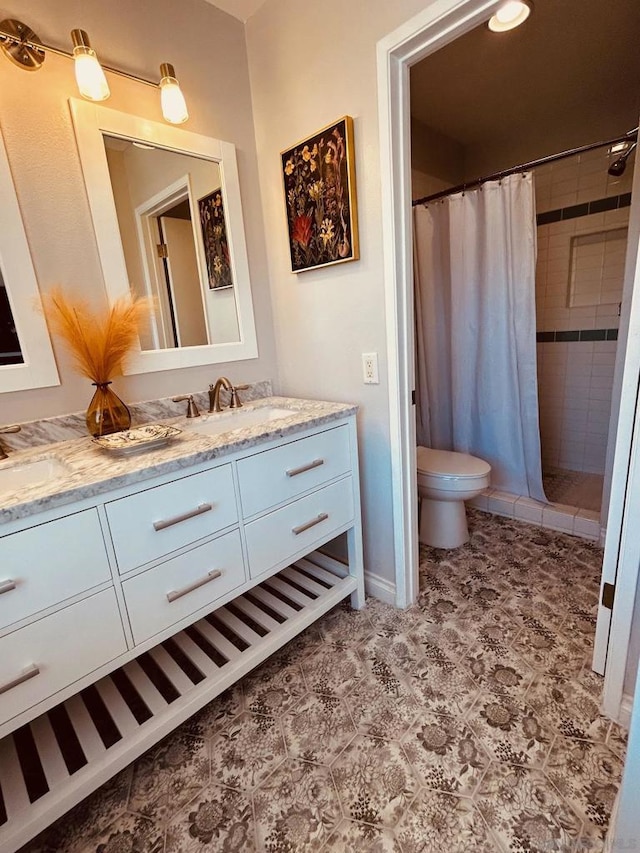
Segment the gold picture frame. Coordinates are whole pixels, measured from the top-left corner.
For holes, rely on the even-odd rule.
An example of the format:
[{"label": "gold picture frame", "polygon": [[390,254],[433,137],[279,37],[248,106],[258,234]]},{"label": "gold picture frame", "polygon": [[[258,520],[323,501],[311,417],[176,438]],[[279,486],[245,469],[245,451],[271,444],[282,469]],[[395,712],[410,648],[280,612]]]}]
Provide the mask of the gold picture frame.
[{"label": "gold picture frame", "polygon": [[280,153],[284,190],[292,273],[297,273],[359,259],[359,251],[353,122],[351,116],[344,116]]}]

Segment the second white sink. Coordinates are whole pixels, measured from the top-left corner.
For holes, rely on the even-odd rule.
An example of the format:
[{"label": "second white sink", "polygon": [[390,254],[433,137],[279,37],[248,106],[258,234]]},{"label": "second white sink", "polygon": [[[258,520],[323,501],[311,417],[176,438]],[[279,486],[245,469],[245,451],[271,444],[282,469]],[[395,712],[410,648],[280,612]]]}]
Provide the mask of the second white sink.
[{"label": "second white sink", "polygon": [[15,492],[21,489],[35,484],[47,482],[70,473],[70,469],[66,464],[55,458],[45,458],[36,460],[13,464],[9,459],[0,463],[0,492]]},{"label": "second white sink", "polygon": [[248,409],[242,409],[238,411],[210,414],[193,419],[188,423],[188,428],[195,432],[206,435],[216,435],[270,422],[296,414],[296,410],[267,406]]}]

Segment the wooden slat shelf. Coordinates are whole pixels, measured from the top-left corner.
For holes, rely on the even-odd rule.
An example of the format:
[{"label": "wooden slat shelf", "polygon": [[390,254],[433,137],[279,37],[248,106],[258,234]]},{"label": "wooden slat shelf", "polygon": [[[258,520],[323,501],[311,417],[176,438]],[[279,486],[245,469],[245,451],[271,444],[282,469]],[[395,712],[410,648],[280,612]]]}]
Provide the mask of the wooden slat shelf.
[{"label": "wooden slat shelf", "polygon": [[[172,656],[162,643],[149,652],[149,664],[161,672],[158,678],[137,659],[98,681],[94,686],[120,738],[106,748],[99,727],[81,693],[58,706],[66,712],[82,755],[73,763],[83,765],[70,772],[50,717],[55,709],[29,723],[30,736],[21,740],[35,750],[27,762],[41,767],[48,791],[36,793],[23,770],[16,744],[19,731],[0,740],[0,851],[12,853],[127,765],[356,589],[357,578],[346,575],[344,565],[319,554],[317,564],[313,553],[256,586],[230,603],[231,609],[223,607],[173,637],[169,640],[185,657]],[[120,692],[118,672],[127,676],[131,689]],[[194,685],[194,671],[205,677]],[[163,693],[171,692],[171,702]],[[234,636],[242,650],[233,642]]]}]

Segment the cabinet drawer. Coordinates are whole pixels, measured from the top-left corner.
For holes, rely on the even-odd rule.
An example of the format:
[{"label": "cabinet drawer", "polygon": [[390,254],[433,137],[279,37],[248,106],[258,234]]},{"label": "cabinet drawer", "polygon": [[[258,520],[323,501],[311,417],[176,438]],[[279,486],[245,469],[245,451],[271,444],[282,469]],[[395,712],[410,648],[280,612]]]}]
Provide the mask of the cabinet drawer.
[{"label": "cabinet drawer", "polygon": [[[114,590],[108,589],[13,632],[0,640],[0,722],[4,722],[52,695],[126,651],[126,644]],[[9,686],[22,678],[23,682]]]},{"label": "cabinet drawer", "polygon": [[111,575],[101,529],[96,509],[89,509],[0,538],[0,629],[7,626],[110,579]]},{"label": "cabinet drawer", "polygon": [[305,550],[311,550],[316,542],[330,538],[333,531],[350,522],[354,516],[352,480],[348,477],[254,521],[245,527],[249,561],[250,577],[255,577]]},{"label": "cabinet drawer", "polygon": [[123,587],[125,599],[136,644],[140,643],[187,617],[201,608],[213,603],[228,592],[244,583],[245,575],[239,531],[231,532],[168,561],[124,582]]},{"label": "cabinet drawer", "polygon": [[106,507],[119,569],[123,573],[143,564],[152,561],[210,535],[237,521],[237,508],[231,467],[227,464],[214,469],[180,479],[109,503]]},{"label": "cabinet drawer", "polygon": [[300,494],[349,471],[351,466],[348,429],[345,425],[245,458],[237,463],[243,514],[249,516],[286,501]]}]

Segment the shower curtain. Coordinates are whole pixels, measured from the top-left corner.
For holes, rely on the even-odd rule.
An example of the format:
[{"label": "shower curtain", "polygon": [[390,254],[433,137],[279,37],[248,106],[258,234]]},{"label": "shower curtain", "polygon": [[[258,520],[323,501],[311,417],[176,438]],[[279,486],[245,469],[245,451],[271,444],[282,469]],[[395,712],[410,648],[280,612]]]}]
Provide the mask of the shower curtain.
[{"label": "shower curtain", "polygon": [[544,501],[538,415],[536,351],[535,288],[536,225],[532,174],[527,172],[484,184],[481,189],[459,193],[414,209],[414,231],[418,402],[417,419],[417,443],[429,447],[467,452],[487,460],[492,466],[491,487]]}]

